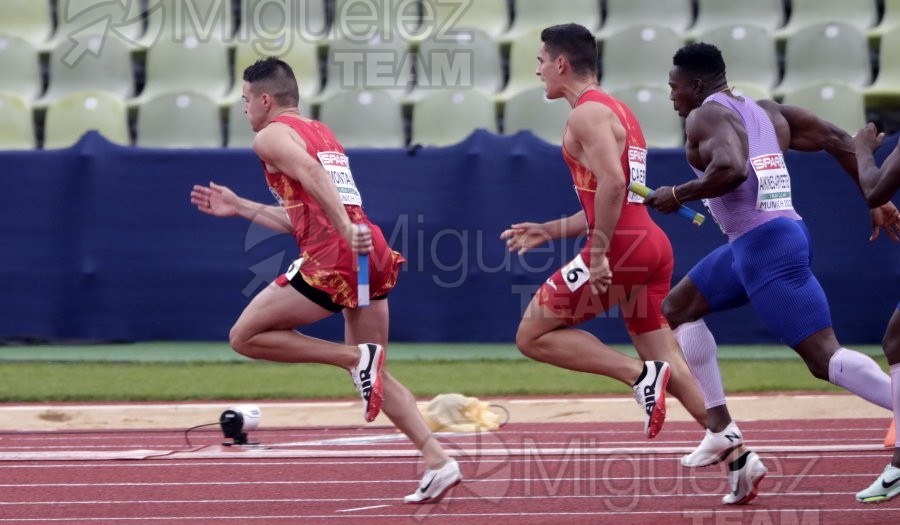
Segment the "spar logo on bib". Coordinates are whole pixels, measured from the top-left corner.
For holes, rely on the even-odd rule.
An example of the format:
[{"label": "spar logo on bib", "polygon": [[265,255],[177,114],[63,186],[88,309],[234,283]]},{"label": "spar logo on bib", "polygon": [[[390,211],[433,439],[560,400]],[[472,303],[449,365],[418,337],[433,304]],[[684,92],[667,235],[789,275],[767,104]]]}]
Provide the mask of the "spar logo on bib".
[{"label": "spar logo on bib", "polygon": [[[646,167],[647,151],[646,149],[633,146],[628,146],[628,153],[629,175],[630,182],[636,182],[642,185],[646,185]],[[628,202],[637,203],[643,203],[644,198],[630,191],[628,193]]]},{"label": "spar logo on bib", "polygon": [[343,153],[331,151],[317,152],[318,159],[322,165],[329,174],[338,192],[342,204],[347,205],[362,206],[362,201],[361,196],[357,188],[350,169],[348,157]]}]

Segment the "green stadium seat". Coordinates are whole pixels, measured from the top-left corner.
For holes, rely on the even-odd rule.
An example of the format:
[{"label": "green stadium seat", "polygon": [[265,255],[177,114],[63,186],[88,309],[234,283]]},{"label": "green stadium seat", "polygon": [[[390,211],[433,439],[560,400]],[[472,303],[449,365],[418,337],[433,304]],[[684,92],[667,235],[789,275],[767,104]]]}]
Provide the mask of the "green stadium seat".
[{"label": "green stadium seat", "polygon": [[502,44],[508,45],[523,34],[536,30],[541,30],[550,26],[570,22],[574,22],[584,26],[594,32],[599,30],[601,17],[600,4],[597,0],[566,0],[562,2],[552,2],[545,0],[515,0],[515,16],[509,29],[501,35],[499,39]]},{"label": "green stadium seat", "polygon": [[78,141],[83,134],[94,129],[111,142],[127,146],[130,142],[127,112],[124,101],[119,97],[108,92],[75,92],[56,101],[47,108],[44,130],[44,148],[50,149],[70,147]]},{"label": "green stadium seat", "polygon": [[684,146],[684,138],[682,120],[674,110],[667,90],[653,86],[635,87],[609,92],[612,96],[618,99],[630,108],[636,117],[642,129],[648,148],[675,148]]},{"label": "green stadium seat", "polygon": [[37,48],[39,48],[50,39],[53,29],[53,22],[51,10],[51,4],[49,0],[6,0],[3,4],[3,11],[0,17],[0,35],[12,36],[24,39]]},{"label": "green stadium seat", "polygon": [[492,101],[488,96],[477,91],[450,90],[431,92],[415,102],[412,113],[411,134],[411,144],[426,146],[447,146],[461,142],[477,129],[484,129],[496,133],[497,129],[495,114]]},{"label": "green stadium seat", "polygon": [[14,93],[0,92],[0,122],[4,122],[0,129],[0,150],[20,150],[33,149],[36,145],[34,124],[32,110],[26,99]]},{"label": "green stadium seat", "polygon": [[670,29],[679,35],[683,35],[693,22],[693,15],[692,0],[606,0],[606,17],[602,26],[597,33],[597,38],[602,43],[608,37],[625,29],[638,26],[660,26]]},{"label": "green stadium seat", "polygon": [[872,74],[869,58],[869,50],[866,35],[860,30],[852,25],[841,23],[825,23],[805,28],[791,35],[786,42],[784,67],[785,71],[782,81],[773,92],[779,98],[789,91],[794,91],[801,87],[820,82],[843,82],[860,89],[870,83]]},{"label": "green stadium seat", "polygon": [[880,65],[878,76],[873,84],[863,89],[867,107],[879,109],[896,108],[900,107],[900,24],[882,35],[879,45],[880,49],[879,58]]},{"label": "green stadium seat", "polygon": [[74,45],[69,39],[75,38],[79,42],[98,35],[117,37],[132,47],[138,46],[144,31],[141,4],[139,0],[111,1],[99,2],[95,0],[58,0],[57,17],[57,27],[53,37],[43,46],[46,51],[58,49],[64,44],[70,47]]},{"label": "green stadium seat", "polygon": [[551,100],[546,98],[543,86],[537,86],[518,93],[509,99],[503,106],[504,134],[510,135],[526,129],[545,142],[560,145],[571,108],[565,99],[559,99]]},{"label": "green stadium seat", "polygon": [[538,64],[537,57],[542,43],[540,38],[541,30],[537,29],[518,36],[510,44],[508,63],[509,76],[506,86],[495,98],[499,103],[503,103],[519,93],[531,88],[544,86],[541,80],[536,73]]},{"label": "green stadium seat", "polygon": [[241,23],[237,30],[237,42],[262,42],[272,41],[275,48],[280,48],[278,40],[287,34],[301,35],[307,43],[325,38],[327,31],[325,0],[241,0]]},{"label": "green stadium seat", "polygon": [[409,44],[417,39],[420,28],[421,16],[418,1],[376,0],[334,0],[333,16],[327,39],[322,44],[341,40],[364,41],[377,37],[385,41],[399,40]]},{"label": "green stadium seat", "polygon": [[130,45],[114,36],[93,35],[87,38],[85,42],[90,52],[78,57],[68,54],[71,48],[69,42],[61,42],[51,52],[49,62],[49,81],[47,91],[42,98],[35,102],[36,107],[45,108],[53,102],[69,94],[81,91],[105,91],[110,92],[124,99],[133,97],[135,84],[132,66]]},{"label": "green stadium seat", "polygon": [[672,67],[672,56],[683,44],[683,39],[672,28],[660,26],[634,26],[610,35],[603,46],[601,84],[606,91],[613,91],[636,86],[657,86],[661,88],[667,85],[669,72]]},{"label": "green stadium seat", "polygon": [[771,90],[762,88],[757,84],[743,84],[739,82],[733,83],[730,82],[730,88],[733,94],[737,96],[745,96],[755,100],[763,100],[772,98]]},{"label": "green stadium seat", "polygon": [[770,32],[761,27],[750,25],[740,24],[715,28],[700,34],[697,39],[717,46],[722,52],[725,61],[728,82],[740,84],[746,88],[754,86],[757,93],[761,91],[766,93],[765,98],[771,98],[771,91],[778,82],[780,76],[776,43]]},{"label": "green stadium seat", "polygon": [[877,47],[879,41],[884,34],[900,26],[900,0],[883,0],[884,8],[883,16],[878,25],[870,29],[868,33],[870,43],[875,45],[872,47]]},{"label": "green stadium seat", "polygon": [[232,10],[231,0],[148,0],[147,17],[147,27],[139,43],[145,48],[150,48],[161,42],[181,42],[191,35],[201,41],[218,40],[224,42],[231,42],[234,34],[234,18]]},{"label": "green stadium seat", "polygon": [[877,20],[877,0],[791,0],[791,13],[786,25],[775,32],[776,38],[783,41],[792,35],[809,27],[821,24],[838,22],[850,25],[864,33],[874,26]]},{"label": "green stadium seat", "polygon": [[401,106],[397,99],[384,91],[359,90],[361,91],[337,91],[322,101],[319,111],[319,120],[331,128],[340,143],[346,148],[402,148],[405,144],[405,138]]},{"label": "green stadium seat", "polygon": [[155,148],[219,148],[223,145],[220,111],[217,101],[198,93],[165,93],[148,100],[138,107],[136,145],[140,147]]},{"label": "green stadium seat", "polygon": [[235,53],[234,70],[234,83],[230,92],[225,98],[224,103],[228,107],[242,96],[244,70],[258,60],[268,56],[277,56],[289,64],[293,70],[297,78],[301,99],[308,100],[314,98],[321,89],[322,79],[318,61],[317,45],[297,35],[284,34],[278,39],[273,38],[264,42],[257,40],[238,43]]},{"label": "green stadium seat", "polygon": [[43,89],[41,76],[40,61],[37,49],[28,41],[18,36],[6,35],[0,35],[0,91],[13,93],[30,101],[39,97]]},{"label": "green stadium seat", "polygon": [[857,88],[847,84],[831,82],[826,82],[800,88],[786,93],[783,100],[783,104],[799,106],[808,109],[820,117],[836,125],[849,133],[854,133],[866,124],[866,117],[863,93]]},{"label": "green stadium seat", "polygon": [[696,21],[687,34],[690,40],[703,40],[702,34],[722,27],[739,25],[743,26],[752,25],[766,30],[771,33],[784,25],[785,17],[784,0],[698,0],[698,9]]},{"label": "green stadium seat", "polygon": [[228,57],[228,49],[225,43],[216,39],[203,41],[189,35],[181,42],[170,39],[162,39],[148,50],[146,61],[146,81],[143,93],[129,103],[134,107],[161,94],[177,92],[194,92],[203,94],[217,101],[223,98],[231,87],[231,74]]},{"label": "green stadium seat", "polygon": [[[240,99],[232,103],[228,109],[227,138],[227,148],[250,148],[255,137],[256,133],[252,129],[244,113],[244,101]],[[308,116],[308,109],[301,98],[300,107],[302,115]]]},{"label": "green stadium seat", "polygon": [[323,90],[312,102],[317,103],[331,97],[335,93],[342,90],[373,90],[384,91],[399,99],[409,90],[413,83],[412,70],[412,57],[407,41],[394,37],[387,41],[383,40],[377,35],[367,41],[340,38],[328,47],[326,67],[326,80]]},{"label": "green stadium seat", "polygon": [[406,99],[411,102],[423,94],[436,89],[474,89],[490,95],[496,94],[503,86],[503,72],[499,45],[492,37],[479,30],[471,29],[437,39],[434,35],[430,36],[420,44],[416,53],[416,86]]},{"label": "green stadium seat", "polygon": [[510,14],[507,0],[482,0],[461,2],[457,1],[433,0],[422,0],[422,18],[419,30],[419,39],[421,40],[433,35],[443,36],[466,29],[472,28],[481,30],[496,39],[509,28],[510,20]]}]

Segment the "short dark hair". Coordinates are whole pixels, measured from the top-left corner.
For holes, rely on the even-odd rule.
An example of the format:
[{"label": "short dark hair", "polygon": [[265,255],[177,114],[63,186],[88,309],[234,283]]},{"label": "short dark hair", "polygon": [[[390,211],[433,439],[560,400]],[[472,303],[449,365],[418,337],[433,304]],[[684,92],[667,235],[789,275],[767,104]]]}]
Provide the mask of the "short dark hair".
[{"label": "short dark hair", "polygon": [[541,40],[544,44],[545,48],[553,59],[562,54],[568,59],[576,75],[583,75],[591,73],[596,76],[597,68],[597,45],[594,36],[586,27],[572,23],[568,23],[548,27],[541,32]]},{"label": "short dark hair", "polygon": [[714,82],[725,79],[726,66],[720,50],[714,45],[702,42],[694,42],[684,46],[676,52],[673,58],[673,65],[678,67],[704,80]]},{"label": "short dark hair", "polygon": [[243,80],[251,84],[255,94],[264,92],[270,94],[279,106],[297,106],[299,102],[299,91],[297,81],[292,69],[287,63],[276,57],[268,57],[259,60],[245,69],[243,75]]}]

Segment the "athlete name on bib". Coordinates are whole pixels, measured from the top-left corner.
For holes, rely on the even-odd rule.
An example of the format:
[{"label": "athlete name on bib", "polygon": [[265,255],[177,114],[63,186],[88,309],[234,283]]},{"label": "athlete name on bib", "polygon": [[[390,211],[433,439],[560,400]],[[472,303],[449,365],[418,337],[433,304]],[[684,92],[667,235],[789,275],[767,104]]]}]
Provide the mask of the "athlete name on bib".
[{"label": "athlete name on bib", "polygon": [[320,162],[331,177],[340,197],[342,205],[349,205],[362,206],[362,200],[350,170],[348,157],[343,153],[331,151],[325,151],[316,153]]},{"label": "athlete name on bib", "polygon": [[[646,168],[647,150],[632,146],[628,146],[628,158],[630,182],[637,182],[642,185],[646,185]],[[630,191],[629,190],[627,201],[634,203],[644,203],[644,198]]]},{"label": "athlete name on bib", "polygon": [[758,179],[758,190],[756,208],[762,211],[780,211],[793,209],[791,197],[791,182],[782,153],[759,155],[750,159],[750,163]]}]

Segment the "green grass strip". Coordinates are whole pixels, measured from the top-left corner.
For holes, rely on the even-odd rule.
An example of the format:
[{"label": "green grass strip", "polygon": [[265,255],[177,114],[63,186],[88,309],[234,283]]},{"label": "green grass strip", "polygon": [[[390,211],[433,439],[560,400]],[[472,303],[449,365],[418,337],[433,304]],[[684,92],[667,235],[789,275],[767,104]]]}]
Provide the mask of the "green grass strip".
[{"label": "green grass strip", "polygon": [[[317,399],[356,399],[356,394],[346,371],[322,365],[292,365],[256,362],[232,363],[207,363],[0,362],[0,402],[236,400]],[[630,394],[628,386],[607,378],[569,371],[528,360],[462,361],[392,361],[389,370],[421,399],[444,393],[456,392],[476,396]],[[799,358],[788,361],[725,360],[721,364],[727,392],[806,391],[841,391],[828,383],[813,378]],[[878,362],[884,367],[886,361],[881,357]]]},{"label": "green grass strip", "polygon": [[[224,342],[154,342],[130,344],[0,346],[0,362],[44,361],[65,362],[139,362],[154,363],[177,362],[247,362],[247,359],[237,354]],[[460,344],[438,343],[392,343],[389,350],[390,362],[414,360],[466,361],[471,360],[526,360],[512,344]],[[746,360],[761,359],[768,360],[789,359],[794,360],[799,359],[792,350],[783,346],[749,345],[726,345],[719,348],[719,357],[723,360],[737,359]],[[853,346],[853,348],[874,357],[883,355],[879,346]],[[632,356],[636,355],[631,345],[613,345],[618,350]]]}]

